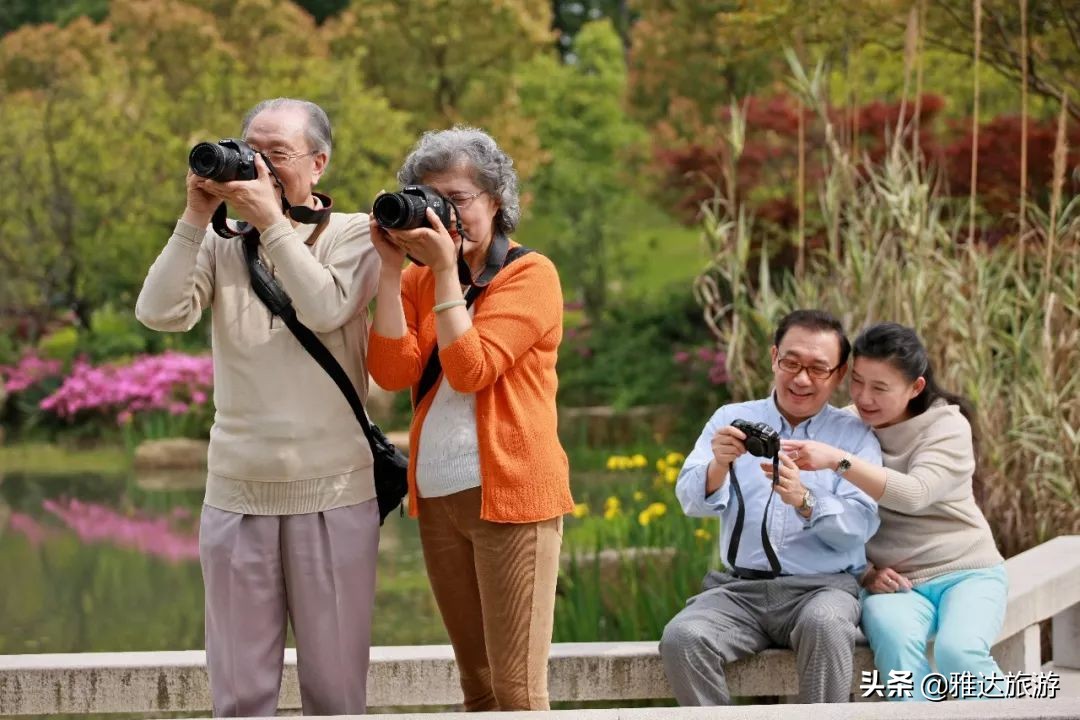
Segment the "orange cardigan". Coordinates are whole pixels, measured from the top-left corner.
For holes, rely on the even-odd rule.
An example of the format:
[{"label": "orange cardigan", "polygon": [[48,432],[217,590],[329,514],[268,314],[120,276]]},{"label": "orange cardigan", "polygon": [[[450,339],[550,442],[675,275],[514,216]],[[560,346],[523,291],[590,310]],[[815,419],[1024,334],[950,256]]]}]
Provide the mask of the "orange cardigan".
[{"label": "orange cardigan", "polygon": [[[557,349],[562,337],[563,300],[557,270],[548,258],[531,252],[501,270],[476,301],[472,328],[439,352],[444,373],[415,409],[410,428],[409,498],[410,515],[417,516],[423,501],[417,496],[416,471],[420,430],[441,382],[447,380],[458,393],[475,393],[482,498],[480,518],[488,521],[515,523],[537,522],[568,513],[573,509],[567,457],[557,437],[556,380]],[[408,331],[402,338],[388,338],[371,331],[368,352],[368,368],[375,382],[391,392],[411,387],[414,400],[424,365],[436,342],[434,307],[434,275],[429,268],[410,265],[402,275],[402,299]]]}]

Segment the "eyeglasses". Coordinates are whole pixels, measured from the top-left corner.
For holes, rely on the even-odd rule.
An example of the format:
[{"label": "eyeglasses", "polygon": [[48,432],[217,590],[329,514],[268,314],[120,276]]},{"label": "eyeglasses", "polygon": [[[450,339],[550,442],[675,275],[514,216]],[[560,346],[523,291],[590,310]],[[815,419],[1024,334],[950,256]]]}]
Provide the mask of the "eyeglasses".
[{"label": "eyeglasses", "polygon": [[805,369],[810,378],[818,380],[824,380],[829,378],[841,365],[831,368],[823,367],[819,365],[810,366],[804,365],[798,361],[788,357],[784,357],[777,360],[778,367],[783,371],[792,375],[797,375]]},{"label": "eyeglasses", "polygon": [[485,194],[485,191],[481,191],[474,193],[455,193],[448,196],[448,197],[458,208],[463,209],[467,208],[478,196]]},{"label": "eyeglasses", "polygon": [[316,154],[319,151],[313,151],[302,153],[297,153],[291,154],[282,150],[270,150],[262,153],[276,166],[289,163],[300,158]]}]

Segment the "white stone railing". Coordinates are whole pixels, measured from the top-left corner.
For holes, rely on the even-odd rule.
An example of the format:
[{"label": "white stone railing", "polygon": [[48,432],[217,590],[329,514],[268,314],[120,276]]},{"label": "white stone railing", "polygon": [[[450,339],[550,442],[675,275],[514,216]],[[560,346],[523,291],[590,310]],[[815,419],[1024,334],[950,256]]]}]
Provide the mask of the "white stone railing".
[{"label": "white stone railing", "polygon": [[[94,653],[0,656],[0,715],[115,713],[204,712],[210,709],[204,652],[197,651],[172,652]],[[1010,582],[1008,610],[1004,626],[993,652],[1004,672],[1040,672],[1039,622],[1053,619],[1054,667],[1080,669],[1080,535],[1056,538],[1006,561]],[[553,646],[548,668],[552,701],[601,701],[617,705],[621,701],[671,697],[658,655],[656,642],[622,642],[614,643],[560,643]],[[373,647],[368,686],[370,706],[449,706],[462,702],[457,673],[450,646]],[[768,650],[726,668],[733,696],[791,696],[797,694],[797,674],[792,651]],[[280,708],[292,711],[300,707],[294,650],[287,650]],[[869,648],[860,645],[856,650],[853,689],[857,689],[862,671],[874,669]]]}]

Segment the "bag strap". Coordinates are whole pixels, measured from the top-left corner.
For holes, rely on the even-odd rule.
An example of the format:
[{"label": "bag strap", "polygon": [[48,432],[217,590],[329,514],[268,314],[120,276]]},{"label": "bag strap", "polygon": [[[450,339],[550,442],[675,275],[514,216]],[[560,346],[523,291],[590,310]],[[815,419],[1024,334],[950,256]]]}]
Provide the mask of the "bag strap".
[{"label": "bag strap", "polygon": [[288,328],[306,350],[327,373],[339,388],[353,411],[373,451],[376,444],[370,422],[355,387],[338,361],[311,330],[300,321],[291,303],[291,299],[265,266],[258,254],[259,237],[257,233],[245,233],[243,240],[244,250],[254,292],[273,314],[280,316]]},{"label": "bag strap", "polygon": [[[497,265],[490,261],[478,281],[470,287],[465,296],[466,304],[466,309],[470,308],[477,298],[481,295],[497,272],[523,256],[532,252],[532,249],[522,246],[516,246],[506,252],[503,260]],[[442,372],[438,343],[436,343],[430,355],[422,373],[413,405],[414,408],[418,407],[422,400],[438,379]],[[483,277],[490,273],[490,277]],[[479,284],[482,279],[483,284]]]}]

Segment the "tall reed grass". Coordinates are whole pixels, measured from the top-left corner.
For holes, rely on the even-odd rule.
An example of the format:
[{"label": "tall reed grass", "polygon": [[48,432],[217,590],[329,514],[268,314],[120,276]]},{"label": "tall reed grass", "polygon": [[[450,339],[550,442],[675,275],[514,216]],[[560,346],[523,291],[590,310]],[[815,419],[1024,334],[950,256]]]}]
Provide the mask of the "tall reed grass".
[{"label": "tall reed grass", "polygon": [[[969,209],[936,193],[933,172],[897,138],[880,165],[856,157],[839,143],[823,102],[819,71],[809,76],[793,61],[795,82],[826,140],[827,169],[817,193],[823,219],[818,244],[801,275],[769,268],[767,247],[755,268],[749,264],[755,224],[731,188],[704,207],[704,233],[714,257],[695,285],[708,324],[726,348],[732,395],[737,401],[766,394],[772,377],[764,358],[774,325],[783,314],[796,307],[821,307],[836,313],[853,334],[874,321],[893,320],[915,327],[927,344],[942,384],[969,397],[976,409],[984,508],[1003,551],[1010,555],[1059,534],[1080,532],[1080,222],[1080,197],[1063,197],[1066,152],[1063,122],[1059,129],[1050,212],[1027,203],[1026,250],[1017,238],[996,244],[970,242]],[[729,137],[734,162],[741,148],[744,121],[735,107]]]}]

